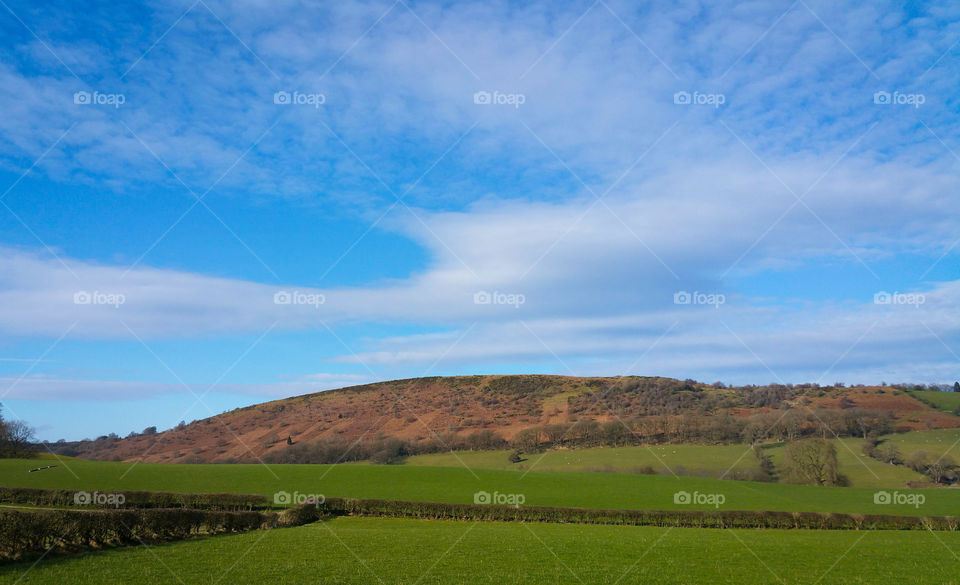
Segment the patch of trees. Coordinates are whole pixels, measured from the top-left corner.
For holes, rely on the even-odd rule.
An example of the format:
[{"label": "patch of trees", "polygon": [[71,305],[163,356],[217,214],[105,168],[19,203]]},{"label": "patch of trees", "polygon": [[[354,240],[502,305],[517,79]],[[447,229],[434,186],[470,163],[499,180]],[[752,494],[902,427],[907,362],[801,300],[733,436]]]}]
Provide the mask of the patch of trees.
[{"label": "patch of trees", "polygon": [[959,478],[960,467],[954,459],[948,455],[937,456],[922,450],[918,450],[913,452],[904,459],[904,464],[908,467],[919,473],[926,475],[932,482],[940,484],[951,484],[957,482]]},{"label": "patch of trees", "polygon": [[899,383],[891,385],[891,387],[902,390],[926,390],[952,392],[960,392],[960,382],[955,382],[952,384],[939,384],[935,383],[927,384]]},{"label": "patch of trees", "polygon": [[787,482],[823,486],[846,485],[846,481],[839,472],[836,449],[833,443],[821,438],[811,438],[788,443],[784,452],[784,476]]},{"label": "patch of trees", "polygon": [[329,438],[307,443],[296,443],[271,452],[264,456],[264,461],[271,463],[316,463],[331,464],[343,462],[370,460],[375,463],[384,464],[394,463],[406,456],[451,451],[470,450],[490,450],[507,448],[509,444],[501,435],[489,430],[482,430],[465,435],[444,434],[422,441],[410,441],[391,436],[379,435],[372,439],[360,442],[336,438]]},{"label": "patch of trees", "polygon": [[668,443],[730,444],[735,443],[753,444],[765,441],[789,442],[807,437],[862,436],[886,434],[894,431],[893,417],[889,412],[856,408],[850,408],[842,411],[818,411],[806,413],[794,409],[757,414],[749,417],[734,417],[724,412],[713,415],[684,414],[637,417],[600,422],[585,419],[572,423],[563,423],[532,427],[520,431],[511,442],[511,446],[527,453],[560,447],[577,448]]},{"label": "patch of trees", "polygon": [[862,448],[862,453],[867,456],[888,464],[899,465],[903,463],[902,456],[899,449],[895,445],[888,443],[879,444],[878,440],[874,437],[869,437],[864,442]]},{"label": "patch of trees", "polygon": [[32,456],[34,451],[30,450],[34,440],[34,429],[23,421],[17,420],[5,420],[2,414],[2,410],[0,410],[0,458],[6,458]]},{"label": "patch of trees", "polygon": [[[638,417],[601,422],[585,419],[572,423],[560,423],[530,427],[519,431],[510,442],[492,430],[482,430],[467,434],[446,433],[419,441],[407,440],[382,435],[360,442],[339,438],[328,438],[308,443],[294,442],[267,454],[264,460],[273,463],[332,463],[367,460],[382,464],[394,463],[407,456],[451,451],[511,449],[519,454],[540,452],[553,448],[585,448],[609,446],[615,447],[648,444],[682,443],[755,445],[768,441],[789,443],[805,439],[888,434],[893,431],[893,417],[887,412],[852,407],[841,411],[819,411],[806,414],[794,409],[757,414],[744,418],[721,413],[716,415],[685,414]],[[772,463],[763,462],[764,454],[756,449],[762,472],[750,480],[765,481],[774,476]]]}]

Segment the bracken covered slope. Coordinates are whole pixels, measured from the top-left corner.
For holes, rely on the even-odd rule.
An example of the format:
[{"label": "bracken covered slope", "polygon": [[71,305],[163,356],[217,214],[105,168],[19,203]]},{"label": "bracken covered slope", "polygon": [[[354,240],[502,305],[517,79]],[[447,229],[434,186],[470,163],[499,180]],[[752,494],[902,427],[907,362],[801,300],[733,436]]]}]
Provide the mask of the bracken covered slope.
[{"label": "bracken covered slope", "polygon": [[482,430],[492,431],[509,440],[521,430],[536,426],[587,420],[602,422],[620,418],[730,415],[739,418],[783,408],[836,410],[853,407],[889,411],[899,430],[958,427],[960,418],[936,410],[897,389],[872,387],[841,388],[806,386],[775,386],[730,388],[667,378],[643,377],[576,377],[537,375],[414,378],[370,384],[303,395],[242,408],[159,433],[118,439],[103,437],[97,440],[68,445],[68,453],[94,459],[163,462],[206,462],[248,460],[285,449],[289,441],[300,444],[328,438],[351,442],[389,436],[412,441],[430,440],[439,435],[465,435]]}]

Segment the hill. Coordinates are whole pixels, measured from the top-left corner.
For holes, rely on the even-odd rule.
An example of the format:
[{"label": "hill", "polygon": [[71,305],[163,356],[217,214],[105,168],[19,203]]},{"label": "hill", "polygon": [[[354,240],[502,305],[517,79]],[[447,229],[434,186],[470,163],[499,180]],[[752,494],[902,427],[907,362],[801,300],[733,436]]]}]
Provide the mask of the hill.
[{"label": "hill", "polygon": [[452,448],[507,448],[507,441],[526,445],[527,453],[543,441],[572,447],[599,444],[664,443],[693,441],[713,444],[737,442],[748,428],[789,436],[819,426],[821,434],[855,435],[884,415],[888,431],[960,427],[960,418],[938,410],[900,390],[887,387],[824,387],[813,385],[727,387],[658,377],[576,377],[536,375],[416,378],[369,384],[303,395],[242,408],[157,433],[134,434],[128,437],[104,436],[93,441],[48,445],[60,454],[103,460],[163,462],[226,462],[266,460],[286,461],[309,446],[322,444],[339,457],[349,449],[359,459],[364,445],[401,443],[418,445],[418,452],[448,451]]}]

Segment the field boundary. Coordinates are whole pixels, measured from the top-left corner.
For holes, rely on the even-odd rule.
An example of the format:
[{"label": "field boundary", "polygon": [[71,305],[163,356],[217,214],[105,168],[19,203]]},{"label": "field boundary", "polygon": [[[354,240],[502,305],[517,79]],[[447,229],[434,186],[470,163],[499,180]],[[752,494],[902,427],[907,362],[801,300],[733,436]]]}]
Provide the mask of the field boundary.
[{"label": "field boundary", "polygon": [[227,511],[147,508],[143,509],[76,510],[66,509],[0,509],[0,559],[18,560],[33,554],[53,552],[66,553],[100,548],[179,540],[197,536],[243,532],[280,525],[277,513],[254,511]]},{"label": "field boundary", "polygon": [[34,506],[48,506],[58,508],[80,506],[105,509],[170,509],[174,508],[198,510],[223,511],[243,511],[268,510],[273,507],[272,502],[265,496],[257,494],[201,493],[183,493],[148,491],[93,491],[5,486],[0,486],[0,503],[27,504]]},{"label": "field boundary", "polygon": [[960,518],[952,516],[907,516],[801,512],[716,510],[614,510],[552,507],[438,503],[367,499],[327,498],[322,505],[306,504],[289,510],[289,512],[317,519],[327,515],[338,516],[364,516],[483,521],[528,522],[705,528],[799,529],[806,530],[921,530],[954,531],[960,529]]}]

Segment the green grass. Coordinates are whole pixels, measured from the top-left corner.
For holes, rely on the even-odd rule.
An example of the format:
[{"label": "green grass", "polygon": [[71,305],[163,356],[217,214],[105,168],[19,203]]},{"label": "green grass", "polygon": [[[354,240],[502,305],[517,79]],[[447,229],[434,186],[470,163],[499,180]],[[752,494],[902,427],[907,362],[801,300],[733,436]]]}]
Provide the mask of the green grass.
[{"label": "green grass", "polygon": [[910,395],[922,401],[932,405],[936,408],[943,411],[952,412],[960,407],[960,393],[952,392],[942,392],[934,390],[918,390],[909,392]]},{"label": "green grass", "polygon": [[918,431],[884,437],[885,441],[898,447],[903,457],[907,457],[912,451],[923,450],[936,457],[947,454],[960,463],[960,429],[940,429],[928,431]]},{"label": "green grass", "polygon": [[278,491],[324,494],[329,497],[345,497],[471,503],[476,491],[524,494],[527,505],[625,509],[696,509],[674,503],[673,494],[678,491],[724,494],[726,510],[765,510],[928,515],[960,515],[960,491],[939,489],[925,490],[926,504],[919,509],[905,505],[874,505],[873,488],[829,488],[682,477],[580,472],[525,472],[447,467],[352,465],[199,465],[139,464],[67,460],[55,469],[27,474],[27,470],[36,466],[36,460],[0,460],[0,485],[97,490],[143,490],[185,492],[220,492],[273,494]]},{"label": "green grass", "polygon": [[[836,449],[840,473],[846,476],[853,487],[894,489],[903,488],[908,481],[926,481],[924,476],[905,467],[884,463],[862,454],[863,439],[852,438],[832,439]],[[784,446],[777,446],[767,450],[773,459],[778,468],[782,465]]]},{"label": "green grass", "polygon": [[867,583],[873,585],[960,584],[960,533],[738,530],[463,522],[360,518],[342,518],[306,526],[172,543],[149,548],[138,547],[44,559],[31,569],[30,561],[0,566],[0,583],[30,585],[101,585],[122,584],[183,585],[224,583],[323,584],[532,584],[575,583],[607,585],[645,583],[672,585],[767,583],[804,584]]},{"label": "green grass", "polygon": [[[736,471],[759,470],[757,460],[744,445],[704,445],[683,444],[642,447],[599,448],[549,451],[541,454],[524,455],[525,461],[511,464],[508,460],[509,451],[473,451],[412,456],[406,459],[403,464],[414,466],[439,466],[456,467],[464,464],[476,469],[556,471],[600,471],[629,473],[646,466],[652,467],[657,473],[731,478]],[[849,478],[851,487],[900,489],[909,481],[923,481],[923,476],[904,467],[887,464],[861,454],[862,439],[847,438],[833,441],[836,445],[840,471]],[[778,465],[782,462],[782,445],[765,448]]]},{"label": "green grass", "polygon": [[632,472],[639,468],[650,466],[659,473],[668,474],[671,468],[675,471],[702,472],[718,477],[731,470],[758,470],[759,466],[745,445],[703,445],[682,444],[678,445],[658,445],[647,447],[611,447],[549,451],[544,453],[524,455],[524,461],[517,463],[508,462],[508,456],[512,451],[474,451],[413,456],[406,459],[404,464],[420,466],[459,466],[458,456],[467,465],[484,469],[556,471],[595,471]]}]

